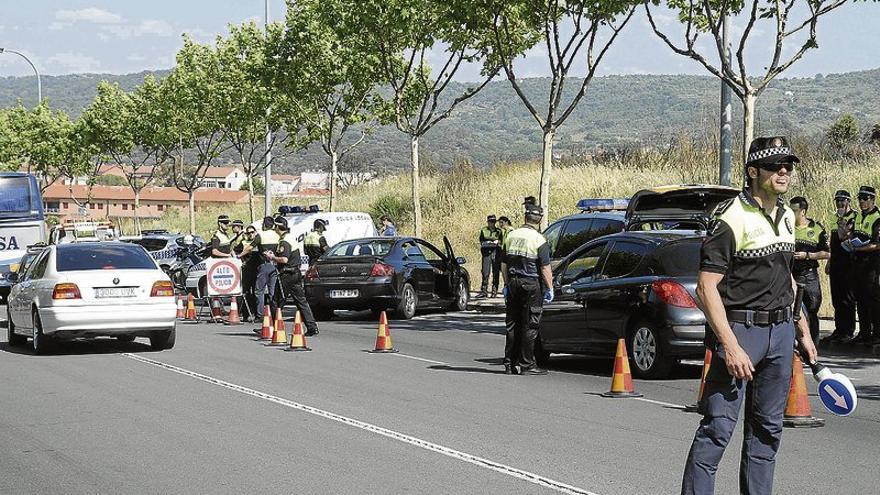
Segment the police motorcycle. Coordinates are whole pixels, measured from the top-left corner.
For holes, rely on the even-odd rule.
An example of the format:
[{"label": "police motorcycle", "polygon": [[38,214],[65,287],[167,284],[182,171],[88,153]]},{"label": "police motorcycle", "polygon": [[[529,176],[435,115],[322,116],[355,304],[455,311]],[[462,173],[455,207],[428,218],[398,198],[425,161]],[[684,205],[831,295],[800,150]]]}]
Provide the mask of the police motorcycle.
[{"label": "police motorcycle", "polygon": [[178,250],[174,259],[167,267],[163,266],[163,268],[171,280],[176,290],[182,292],[186,292],[186,282],[187,276],[191,268],[198,264],[208,256],[211,248],[210,244],[208,245],[202,245],[195,243],[192,235],[186,235],[184,238],[184,247]]}]

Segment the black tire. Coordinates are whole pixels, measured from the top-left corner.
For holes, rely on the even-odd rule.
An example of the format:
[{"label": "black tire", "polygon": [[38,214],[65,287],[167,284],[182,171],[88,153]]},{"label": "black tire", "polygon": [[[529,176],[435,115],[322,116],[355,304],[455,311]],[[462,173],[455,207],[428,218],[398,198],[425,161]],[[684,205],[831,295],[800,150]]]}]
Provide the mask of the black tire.
[{"label": "black tire", "polygon": [[450,307],[450,310],[455,311],[466,311],[470,296],[468,285],[467,281],[463,277],[459,283],[458,289],[453,302]]},{"label": "black tire", "polygon": [[322,306],[313,306],[312,309],[314,317],[318,321],[328,321],[332,319],[334,315],[334,311],[332,309]]},{"label": "black tire", "polygon": [[381,316],[382,312],[386,310],[378,308],[377,308],[371,308],[370,310],[374,318],[378,320]]},{"label": "black tire", "polygon": [[418,304],[418,296],[412,285],[408,282],[405,282],[401,290],[400,300],[395,310],[395,316],[399,319],[407,320],[413,318],[415,315]]},{"label": "black tire", "polygon": [[17,347],[25,345],[27,341],[27,337],[19,335],[15,333],[15,327],[12,321],[8,308],[7,309],[7,340],[10,346]]},{"label": "black tire", "polygon": [[159,332],[154,332],[150,337],[150,343],[152,350],[159,351],[174,348],[176,337],[176,328],[169,331]]},{"label": "black tire", "polygon": [[632,375],[638,378],[657,379],[668,377],[675,364],[676,360],[665,355],[659,332],[649,322],[641,321],[633,327],[629,335],[627,345],[630,358]]},{"label": "black tire", "polygon": [[119,336],[115,336],[115,339],[121,342],[129,343],[134,341],[135,340],[135,336],[131,335],[117,335]]},{"label": "black tire", "polygon": [[32,316],[33,320],[32,326],[33,330],[32,341],[32,345],[34,353],[40,355],[48,354],[51,350],[53,345],[52,339],[44,334],[41,321],[38,310],[34,309]]},{"label": "black tire", "polygon": [[548,366],[550,359],[550,352],[546,351],[543,346],[540,336],[535,339],[534,347],[534,351],[535,361],[538,367],[545,368]]}]

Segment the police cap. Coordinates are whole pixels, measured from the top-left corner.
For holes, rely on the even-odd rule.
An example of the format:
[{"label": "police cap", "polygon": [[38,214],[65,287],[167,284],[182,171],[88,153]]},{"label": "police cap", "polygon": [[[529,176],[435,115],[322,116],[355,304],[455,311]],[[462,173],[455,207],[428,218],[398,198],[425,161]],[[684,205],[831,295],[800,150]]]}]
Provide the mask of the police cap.
[{"label": "police cap", "polygon": [[528,203],[524,207],[524,212],[526,215],[539,216],[543,216],[544,212],[542,207],[536,204]]},{"label": "police cap", "polygon": [[876,196],[876,190],[874,187],[865,185],[860,187],[858,194],[860,196],[870,196],[871,198],[875,198]]},{"label": "police cap", "polygon": [[315,229],[324,228],[326,229],[328,223],[326,220],[322,219],[316,219],[313,224],[313,228]]},{"label": "police cap", "polygon": [[796,163],[800,162],[799,158],[792,153],[792,150],[786,138],[782,136],[774,136],[770,137],[760,137],[756,138],[751,142],[746,162],[746,166],[752,166],[759,167],[766,164],[772,164],[781,162]]},{"label": "police cap", "polygon": [[228,224],[230,221],[229,216],[224,214],[218,216],[217,221],[219,223]]},{"label": "police cap", "polygon": [[537,201],[535,197],[533,196],[529,196],[525,197],[523,202],[523,206],[531,204],[532,205],[536,205]]},{"label": "police cap", "polygon": [[493,214],[487,216],[487,222],[496,222],[497,220],[496,216]]},{"label": "police cap", "polygon": [[289,230],[287,219],[282,216],[278,216],[274,218],[274,226],[279,229],[285,231]]},{"label": "police cap", "polygon": [[844,190],[837,190],[834,196],[835,201],[836,200],[852,200],[852,196],[851,195],[848,191]]},{"label": "police cap", "polygon": [[238,219],[233,221],[232,220],[231,225],[233,227],[243,227],[244,225],[243,221]]}]

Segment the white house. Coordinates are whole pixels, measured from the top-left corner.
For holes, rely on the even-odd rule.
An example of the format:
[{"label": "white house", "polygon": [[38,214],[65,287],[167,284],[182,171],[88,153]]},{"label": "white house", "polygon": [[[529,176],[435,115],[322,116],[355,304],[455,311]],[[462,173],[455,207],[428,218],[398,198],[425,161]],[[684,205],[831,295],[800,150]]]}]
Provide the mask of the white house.
[{"label": "white house", "polygon": [[271,192],[274,197],[281,197],[290,196],[297,192],[300,184],[300,176],[279,174],[272,176],[271,185]]},{"label": "white house", "polygon": [[303,172],[300,177],[299,190],[310,189],[329,189],[329,174],[325,172]]},{"label": "white house", "polygon": [[247,178],[245,173],[239,167],[209,167],[202,181],[202,187],[209,188],[239,190],[246,182]]}]

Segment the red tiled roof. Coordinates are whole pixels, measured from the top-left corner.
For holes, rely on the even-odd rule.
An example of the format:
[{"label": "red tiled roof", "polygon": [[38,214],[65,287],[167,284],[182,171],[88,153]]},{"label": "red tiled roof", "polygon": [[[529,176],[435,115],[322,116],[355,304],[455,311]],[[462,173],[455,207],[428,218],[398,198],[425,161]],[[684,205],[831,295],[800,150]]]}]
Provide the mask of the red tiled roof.
[{"label": "red tiled roof", "polygon": [[[247,200],[247,191],[240,191],[228,189],[200,188],[195,191],[195,202],[224,203],[239,203]],[[188,201],[188,195],[176,188],[162,187],[146,187],[141,191],[140,200],[145,201],[172,201],[183,202]],[[107,186],[95,185],[92,189],[92,198],[96,200],[121,200],[134,201],[134,195],[128,186]],[[56,183],[51,185],[42,193],[45,200],[55,199],[60,201],[71,197],[70,186],[76,199],[85,199],[88,195],[87,187],[78,185],[68,186]]]},{"label": "red tiled roof", "polygon": [[296,175],[292,175],[276,174],[277,175],[272,175],[272,179],[278,181],[292,181],[299,180],[300,176]]}]

